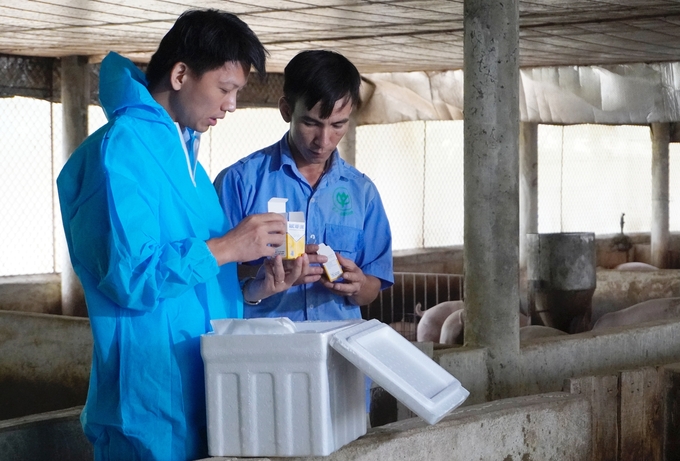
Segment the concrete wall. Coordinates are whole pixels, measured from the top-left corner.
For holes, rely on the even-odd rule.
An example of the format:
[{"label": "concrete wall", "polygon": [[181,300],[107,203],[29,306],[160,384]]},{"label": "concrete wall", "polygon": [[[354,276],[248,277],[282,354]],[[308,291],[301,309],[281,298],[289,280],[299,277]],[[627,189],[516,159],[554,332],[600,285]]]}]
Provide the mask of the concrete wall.
[{"label": "concrete wall", "polygon": [[[421,460],[436,461],[501,460],[527,460],[595,461],[589,457],[592,450],[590,436],[592,425],[589,400],[583,396],[556,393],[498,401],[458,409],[432,427],[417,417],[372,429],[367,434],[326,457],[286,458],[292,461],[313,460],[336,461],[352,460],[359,461]],[[59,412],[0,422],[0,461],[63,459],[74,461],[92,459],[92,449],[82,433],[78,419],[79,407]],[[214,457],[209,460],[234,460],[239,458]]]},{"label": "concrete wall", "polygon": [[0,461],[43,461],[50,460],[91,461],[94,457],[92,446],[83,433],[79,418],[82,407],[75,407],[70,409],[38,414],[10,420],[0,421]]},{"label": "concrete wall", "polygon": [[39,274],[39,275],[0,277],[0,310],[43,313],[50,314],[61,314],[61,279],[59,274]]},{"label": "concrete wall", "polygon": [[[18,406],[32,407],[21,414],[28,414],[83,404],[86,393],[91,357],[92,340],[87,319],[39,314],[0,312],[0,390],[3,419],[16,416]],[[650,365],[661,365],[680,361],[680,321],[662,321],[632,328],[620,328],[596,333],[590,332],[566,336],[542,338],[523,343],[521,350],[521,362],[526,379],[523,388],[517,390],[517,395],[521,395],[560,391],[564,379]],[[487,376],[485,350],[460,347],[435,349],[433,358],[459,379],[472,393],[468,403],[480,403],[486,401]]]},{"label": "concrete wall", "polygon": [[[370,430],[367,435],[349,444],[326,457],[287,458],[292,461],[313,460],[336,461],[377,461],[416,460],[442,461],[497,460],[513,461],[558,459],[562,461],[582,461],[588,459],[591,449],[589,436],[591,424],[588,400],[579,397],[559,393],[498,401],[483,405],[460,408],[432,427],[421,420],[414,418]],[[208,458],[215,461],[237,460],[231,457]],[[256,458],[264,461],[271,458]]]},{"label": "concrete wall", "polygon": [[[466,404],[436,426],[428,426],[419,419],[406,420],[372,430],[368,435],[333,454],[327,460],[470,459],[470,453],[476,453],[475,459],[492,460],[501,459],[620,460],[659,459],[664,446],[680,446],[677,424],[680,416],[680,364],[680,344],[676,339],[680,333],[680,321],[665,321],[601,332],[535,339],[522,344],[519,362],[524,379],[513,398],[487,402],[488,379],[486,350],[460,347],[433,350],[433,357],[472,393]],[[19,407],[32,413],[84,404],[89,369],[91,341],[88,320],[70,317],[7,312],[0,312],[0,393],[4,412],[16,412]],[[32,431],[26,440],[33,440],[40,435],[50,441],[54,430],[65,435],[61,438],[80,437],[76,410],[65,421],[58,413],[58,427],[26,425],[27,419],[7,420],[0,425],[0,461],[6,440],[17,440],[17,424]],[[594,447],[617,446],[617,458],[593,457]],[[84,442],[80,439],[67,442],[65,450]],[[623,457],[629,453],[654,453],[641,457]],[[14,447],[15,452],[29,448]]]},{"label": "concrete wall", "polygon": [[[525,461],[534,460],[629,461],[668,461],[678,459],[680,442],[679,423],[680,363],[664,367],[646,367],[609,374],[568,379],[563,383],[564,391],[502,400],[459,408],[435,426],[428,426],[417,418],[405,420],[372,430],[364,437],[342,448],[325,459],[332,461],[357,460],[484,460]],[[215,460],[236,460],[224,457]]]},{"label": "concrete wall", "polygon": [[597,286],[592,301],[592,317],[593,323],[606,313],[616,311],[650,299],[680,297],[680,269],[668,269],[648,272],[644,271],[620,271],[604,269],[598,269],[597,274]]},{"label": "concrete wall", "polygon": [[75,406],[84,404],[87,391],[92,353],[92,338],[88,319],[53,315],[0,311],[0,420]]},{"label": "concrete wall", "polygon": [[464,252],[462,245],[449,247],[430,249],[404,250],[393,253],[394,272],[422,272],[452,274],[463,274]]},{"label": "concrete wall", "polygon": [[[567,379],[563,385],[563,391],[501,400],[461,407],[432,427],[419,418],[407,419],[369,430],[366,435],[346,445],[327,457],[303,458],[288,458],[295,461],[310,460],[343,461],[348,460],[371,461],[395,460],[462,461],[475,460],[534,461],[551,459],[563,461],[670,461],[678,459],[680,443],[680,363],[662,367],[645,367],[608,374]],[[92,448],[83,435],[78,419],[80,407],[66,410],[0,422],[0,461],[56,459],[83,460],[92,459]],[[239,459],[231,457],[217,457],[208,459],[225,461]],[[271,458],[250,458],[264,460]]]},{"label": "concrete wall", "polygon": [[[610,373],[647,366],[660,366],[680,362],[680,342],[676,340],[680,334],[680,319],[647,323],[643,326],[614,328],[607,330],[560,336],[539,338],[522,343],[519,360],[524,380],[515,390],[515,395],[527,395],[560,391],[566,379]],[[486,400],[488,381],[485,350],[462,347],[435,350],[433,358],[444,368],[457,378],[471,393],[468,403],[480,403]]]},{"label": "concrete wall", "polygon": [[[459,408],[432,427],[417,417],[372,429],[364,436],[352,442],[326,457],[286,458],[291,460],[358,461],[422,460],[435,461],[467,461],[471,459],[498,460],[530,460],[591,461],[592,444],[590,437],[592,425],[589,400],[582,396],[565,393],[556,393],[537,396],[524,397]],[[75,461],[92,459],[92,448],[82,432],[78,418],[80,407],[66,410],[0,422],[0,461],[63,459]],[[213,457],[214,461],[240,459],[236,458]]]}]

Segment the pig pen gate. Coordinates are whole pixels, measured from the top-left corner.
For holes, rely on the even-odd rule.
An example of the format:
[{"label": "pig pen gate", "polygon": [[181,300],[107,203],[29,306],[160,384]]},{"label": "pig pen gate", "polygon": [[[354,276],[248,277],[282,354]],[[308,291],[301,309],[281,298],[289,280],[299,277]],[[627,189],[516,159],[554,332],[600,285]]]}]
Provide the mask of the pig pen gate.
[{"label": "pig pen gate", "polygon": [[450,300],[463,300],[464,283],[463,276],[459,274],[450,274],[419,272],[394,272],[394,285],[387,289],[380,292],[378,298],[366,306],[362,306],[362,318],[367,319],[377,319],[390,325],[411,341],[416,341],[416,329],[420,318],[416,311],[416,305],[424,311],[442,302]]}]

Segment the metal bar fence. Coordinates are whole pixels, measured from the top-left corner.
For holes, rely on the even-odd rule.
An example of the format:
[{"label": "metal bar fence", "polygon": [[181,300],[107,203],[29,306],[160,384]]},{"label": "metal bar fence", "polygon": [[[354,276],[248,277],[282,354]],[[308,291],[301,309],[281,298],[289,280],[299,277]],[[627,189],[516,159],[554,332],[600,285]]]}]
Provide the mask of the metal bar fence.
[{"label": "metal bar fence", "polygon": [[370,304],[362,307],[362,316],[366,319],[376,319],[389,324],[409,340],[415,341],[417,325],[420,318],[417,312],[417,304],[424,311],[444,301],[464,299],[464,277],[460,274],[394,272],[395,281],[393,286],[380,292],[378,298]]}]

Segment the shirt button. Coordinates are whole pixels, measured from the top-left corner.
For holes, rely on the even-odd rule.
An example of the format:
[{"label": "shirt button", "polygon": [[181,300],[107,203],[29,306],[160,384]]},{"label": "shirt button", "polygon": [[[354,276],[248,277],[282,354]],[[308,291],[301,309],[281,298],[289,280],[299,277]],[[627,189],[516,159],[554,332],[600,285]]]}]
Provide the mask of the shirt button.
[{"label": "shirt button", "polygon": [[309,237],[311,241],[315,241],[315,238],[316,240],[315,234],[311,234]]},{"label": "shirt button", "polygon": [[313,203],[315,203],[316,199],[315,201],[315,198],[311,198],[310,202]]},{"label": "shirt button", "polygon": [[312,305],[311,303],[308,307],[309,309],[313,309],[314,307],[313,303]]}]

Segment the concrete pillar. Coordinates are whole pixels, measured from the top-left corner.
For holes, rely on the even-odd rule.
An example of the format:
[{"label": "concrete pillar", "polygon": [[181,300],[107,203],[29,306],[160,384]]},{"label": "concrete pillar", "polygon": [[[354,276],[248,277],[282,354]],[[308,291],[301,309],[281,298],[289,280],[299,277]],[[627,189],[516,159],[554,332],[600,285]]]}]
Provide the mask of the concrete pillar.
[{"label": "concrete pillar", "polygon": [[[61,58],[61,95],[63,115],[63,163],[88,135],[88,108],[90,96],[90,89],[88,60],[86,56],[69,56]],[[68,254],[68,250],[64,240],[64,253],[61,259],[62,265],[62,315],[87,316],[82,286],[72,268]]]},{"label": "concrete pillar", "polygon": [[533,234],[538,233],[538,148],[537,143],[538,123],[520,122],[519,145],[519,168],[520,172],[519,183],[519,277],[520,311],[526,315],[530,315],[529,308],[529,291],[527,275],[527,234]]},{"label": "concrete pillar", "polygon": [[356,117],[354,114],[350,117],[349,124],[349,128],[347,132],[340,142],[338,148],[341,158],[353,166],[356,166]]},{"label": "concrete pillar", "polygon": [[538,154],[537,137],[538,123],[521,122],[519,137],[519,168],[520,172],[519,183],[519,261],[520,273],[525,272],[527,267],[526,235],[538,233]]},{"label": "concrete pillar", "polygon": [[666,268],[669,238],[669,157],[670,123],[651,123],[652,149],[652,200],[651,245],[651,264],[660,268]]},{"label": "concrete pillar", "polygon": [[488,351],[487,371],[490,381],[487,399],[507,398],[519,382],[519,295],[518,291],[519,177],[519,55],[518,1],[464,0],[464,118],[465,238],[465,345],[486,347]]}]

